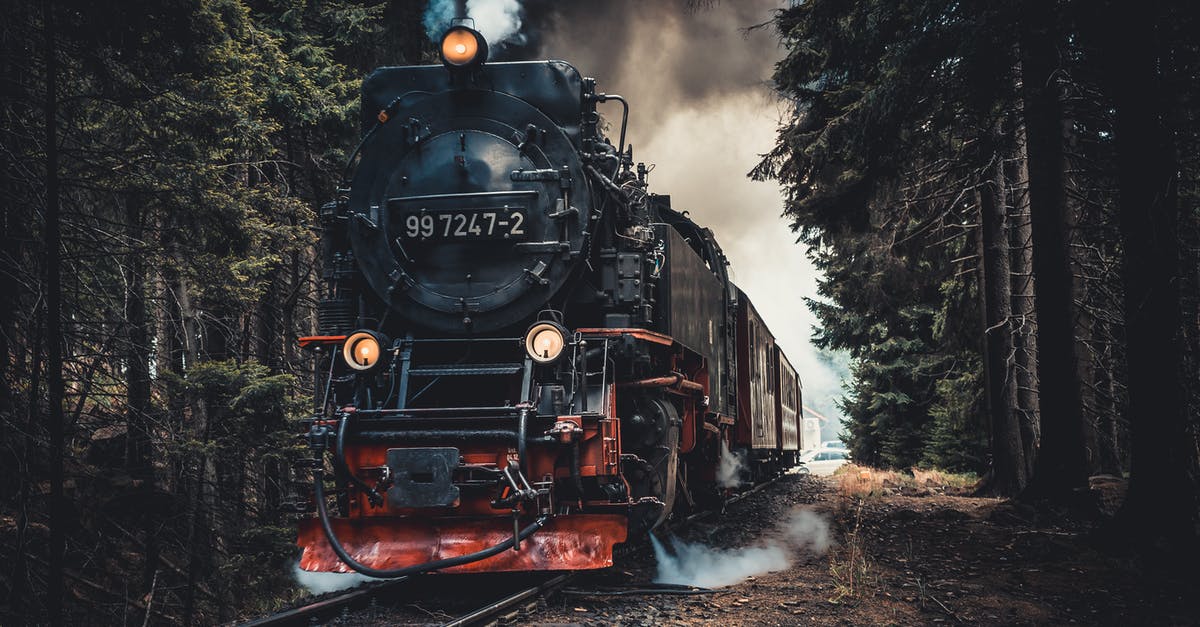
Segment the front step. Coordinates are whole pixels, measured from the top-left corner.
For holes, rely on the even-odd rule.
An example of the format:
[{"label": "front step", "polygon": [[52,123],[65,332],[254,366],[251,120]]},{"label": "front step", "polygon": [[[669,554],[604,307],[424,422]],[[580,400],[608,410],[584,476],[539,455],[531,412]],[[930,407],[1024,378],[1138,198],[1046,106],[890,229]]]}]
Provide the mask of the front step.
[{"label": "front step", "polygon": [[410,376],[434,377],[439,376],[477,376],[500,375],[511,375],[519,373],[523,370],[523,364],[517,363],[501,363],[499,364],[462,365],[427,366],[413,367],[408,372]]},{"label": "front step", "polygon": [[[348,553],[359,562],[374,569],[395,569],[473,553],[501,543],[513,537],[512,517],[505,516],[440,518],[427,518],[368,516],[353,518],[332,518],[330,522],[335,534]],[[542,570],[589,570],[613,566],[613,545],[627,540],[627,517],[620,514],[571,514],[552,517],[543,528],[522,542],[518,551],[508,550],[482,560],[445,569],[438,572],[454,573]],[[301,521],[297,543],[302,549],[299,566],[307,571],[354,572],[333,553],[317,518],[309,518]],[[523,519],[520,526],[526,526],[532,519]]]}]

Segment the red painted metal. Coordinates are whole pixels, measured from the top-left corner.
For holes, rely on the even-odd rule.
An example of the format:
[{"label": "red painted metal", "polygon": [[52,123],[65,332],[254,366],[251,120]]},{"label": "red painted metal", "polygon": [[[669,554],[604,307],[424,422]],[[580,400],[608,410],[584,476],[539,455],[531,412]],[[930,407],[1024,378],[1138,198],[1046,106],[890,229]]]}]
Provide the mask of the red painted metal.
[{"label": "red painted metal", "polygon": [[297,338],[297,342],[301,348],[307,348],[311,345],[316,344],[339,344],[345,341],[347,335],[331,335],[329,336],[308,336]]},{"label": "red painted metal", "polygon": [[641,328],[583,328],[576,330],[580,333],[590,335],[628,335],[644,341],[655,343],[666,346],[671,346],[675,344],[674,339],[667,335]]},{"label": "red painted metal", "polygon": [[[485,518],[336,518],[331,521],[336,536],[350,555],[363,564],[376,569],[395,569],[468,554],[488,548],[511,538],[513,534],[512,518],[505,516],[494,516]],[[522,543],[519,551],[508,550],[487,559],[439,571],[446,573],[464,573],[537,570],[589,570],[612,566],[612,545],[626,541],[627,525],[624,514],[570,514],[549,519],[545,527]],[[297,543],[302,549],[300,568],[311,571],[354,572],[333,553],[318,521],[314,518],[301,521]],[[528,525],[531,520],[521,520],[521,526]]]},{"label": "red painted metal", "polygon": [[698,382],[685,379],[683,375],[679,373],[675,373],[671,375],[645,379],[619,384],[620,386],[625,387],[651,388],[654,387],[671,387],[701,393],[705,392],[705,386]]}]

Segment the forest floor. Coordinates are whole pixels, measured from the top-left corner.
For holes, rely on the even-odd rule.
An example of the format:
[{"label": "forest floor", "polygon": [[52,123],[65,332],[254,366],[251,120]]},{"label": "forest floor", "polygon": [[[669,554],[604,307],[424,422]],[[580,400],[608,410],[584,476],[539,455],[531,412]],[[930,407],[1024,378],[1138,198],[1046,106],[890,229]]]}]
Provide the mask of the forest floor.
[{"label": "forest floor", "polygon": [[[655,558],[646,550],[620,561],[613,570],[585,577],[532,619],[538,624],[695,625],[699,624],[768,625],[817,624],[890,625],[974,623],[995,624],[1200,624],[1200,576],[1161,577],[1132,559],[1096,549],[1089,525],[1050,520],[1008,500],[954,495],[969,490],[944,483],[940,476],[898,479],[896,474],[876,475],[855,468],[825,480],[790,474],[758,495],[732,505],[725,513],[684,529],[677,558],[690,563],[696,583],[714,571],[733,570],[738,583],[689,596],[641,593],[616,596],[605,591],[649,586],[660,574]],[[828,523],[832,543],[823,554],[781,539],[786,528],[796,529],[797,511],[812,511]],[[1119,479],[1094,483],[1099,503],[1118,503],[1123,486]],[[790,564],[771,563],[781,546]],[[688,571],[689,564],[676,564],[676,571]]]}]

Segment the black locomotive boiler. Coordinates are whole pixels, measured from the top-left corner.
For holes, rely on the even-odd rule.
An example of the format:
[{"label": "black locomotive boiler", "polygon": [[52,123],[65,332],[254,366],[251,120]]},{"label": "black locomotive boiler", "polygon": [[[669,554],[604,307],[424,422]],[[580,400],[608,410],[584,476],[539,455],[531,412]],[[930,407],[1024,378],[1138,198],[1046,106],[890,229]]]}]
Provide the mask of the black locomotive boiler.
[{"label": "black locomotive boiler", "polygon": [[[738,420],[794,435],[798,430],[779,421],[797,421],[800,381],[765,380],[786,359],[771,343],[738,341],[748,302],[726,275],[727,262],[712,233],[671,207],[669,196],[648,193],[646,166],[635,164],[624,138],[629,105],[560,61],[487,63],[487,44],[477,32],[460,24],[441,40],[442,66],[379,68],[363,82],[363,134],[347,184],[321,212],[325,290],[320,304],[318,335],[301,338],[302,345],[318,349],[321,403],[307,436],[314,453],[314,516],[300,524],[301,567],[309,570],[356,571],[381,578],[434,570],[445,572],[594,569],[612,565],[612,546],[651,529],[679,509],[706,507],[722,498],[715,475],[723,442],[759,466],[748,470],[779,472],[795,457],[796,437],[736,437]],[[605,103],[621,115],[617,143],[606,137],[597,107]],[[755,363],[739,379],[739,358]]]}]

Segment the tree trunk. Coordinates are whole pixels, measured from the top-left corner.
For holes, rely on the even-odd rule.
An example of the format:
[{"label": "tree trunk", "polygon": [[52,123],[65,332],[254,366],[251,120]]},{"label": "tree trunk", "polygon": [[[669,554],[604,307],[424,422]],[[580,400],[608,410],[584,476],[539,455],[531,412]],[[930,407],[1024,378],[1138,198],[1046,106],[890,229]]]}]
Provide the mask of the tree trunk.
[{"label": "tree trunk", "polygon": [[1041,435],[1041,447],[1035,463],[1035,470],[1023,495],[1027,499],[1064,503],[1070,501],[1074,491],[1087,485],[1087,471],[1083,444],[1081,398],[1074,342],[1074,311],[1067,234],[1068,223],[1061,128],[1062,108],[1054,72],[1058,67],[1058,57],[1054,5],[1040,0],[1026,0],[1023,13],[1027,20],[1022,29],[1022,52],[1024,116],[1029,164],[1029,186],[1038,328],[1037,340]]},{"label": "tree trunk", "polygon": [[1088,476],[1101,473],[1100,453],[1101,437],[1099,433],[1100,409],[1096,393],[1098,355],[1095,346],[1100,339],[1096,331],[1097,319],[1090,308],[1096,306],[1097,298],[1092,291],[1093,279],[1089,279],[1089,270],[1098,259],[1093,257],[1099,255],[1085,238],[1085,230],[1101,208],[1085,198],[1087,184],[1079,182],[1078,178],[1081,167],[1078,162],[1079,150],[1075,121],[1070,115],[1064,115],[1061,125],[1064,148],[1064,182],[1067,192],[1064,196],[1066,203],[1068,253],[1071,270],[1071,281],[1077,378],[1080,383],[1080,394],[1083,441]]},{"label": "tree trunk", "polygon": [[[1016,401],[1011,314],[1011,290],[1009,238],[1006,210],[1003,160],[997,151],[985,172],[985,179],[976,192],[981,216],[981,238],[982,272],[980,293],[983,304],[985,337],[984,342],[985,384],[990,427],[992,461],[992,488],[998,494],[1011,496],[1020,493],[1026,481],[1020,425],[1015,412]],[[1001,132],[998,121],[994,139],[999,139]]]},{"label": "tree trunk", "polygon": [[45,47],[44,52],[46,78],[45,123],[46,178],[45,183],[45,234],[47,321],[46,344],[47,348],[49,457],[50,491],[50,524],[49,567],[46,600],[51,625],[63,625],[65,620],[64,603],[65,530],[68,520],[64,491],[64,382],[63,377],[61,243],[57,137],[57,66],[53,4],[49,1],[43,6]]},{"label": "tree trunk", "polygon": [[1162,121],[1168,109],[1160,72],[1164,59],[1156,53],[1156,13],[1140,3],[1117,1],[1108,24],[1121,26],[1106,33],[1106,56],[1116,112],[1115,133],[1120,194],[1119,204],[1121,231],[1124,248],[1123,277],[1125,295],[1128,378],[1128,420],[1131,426],[1131,478],[1128,496],[1119,516],[1119,524],[1129,532],[1120,534],[1146,546],[1157,546],[1174,559],[1186,560],[1197,547],[1196,528],[1198,513],[1196,477],[1191,476],[1196,454],[1189,433],[1183,396],[1179,244],[1178,170],[1173,141]]},{"label": "tree trunk", "polygon": [[1031,476],[1040,442],[1040,431],[1037,365],[1037,319],[1033,265],[1032,229],[1028,189],[1029,175],[1024,124],[1018,120],[1015,126],[1015,144],[1009,186],[1012,191],[1012,204],[1010,222],[1012,273],[1012,296],[1013,334],[1017,395],[1016,412],[1021,430],[1026,479]]},{"label": "tree trunk", "polygon": [[[187,543],[189,553],[188,584],[185,594],[185,617],[190,621],[195,615],[195,591],[197,586],[209,573],[211,565],[210,541],[213,531],[211,519],[215,509],[215,496],[213,489],[217,481],[215,463],[211,456],[202,452],[197,454],[195,459],[187,461],[188,472]],[[191,372],[199,363],[201,358],[199,329],[196,323],[197,313],[192,303],[190,285],[185,273],[180,271],[177,281],[175,295],[179,308],[186,364],[184,372]],[[187,406],[191,416],[190,425],[193,439],[205,445],[209,437],[209,412],[201,391],[192,390],[188,393]]]},{"label": "tree trunk", "polygon": [[[126,199],[126,220],[129,240],[134,246],[127,254],[128,288],[125,301],[126,354],[125,363],[127,389],[126,442],[126,469],[132,479],[140,484],[144,502],[148,504],[155,491],[155,476],[153,458],[153,438],[150,366],[149,362],[152,352],[145,295],[147,269],[143,254],[145,197],[139,194],[129,194]],[[153,507],[147,506],[142,513],[142,530],[145,549],[143,570],[142,593],[150,592],[158,565],[157,523]]]}]

